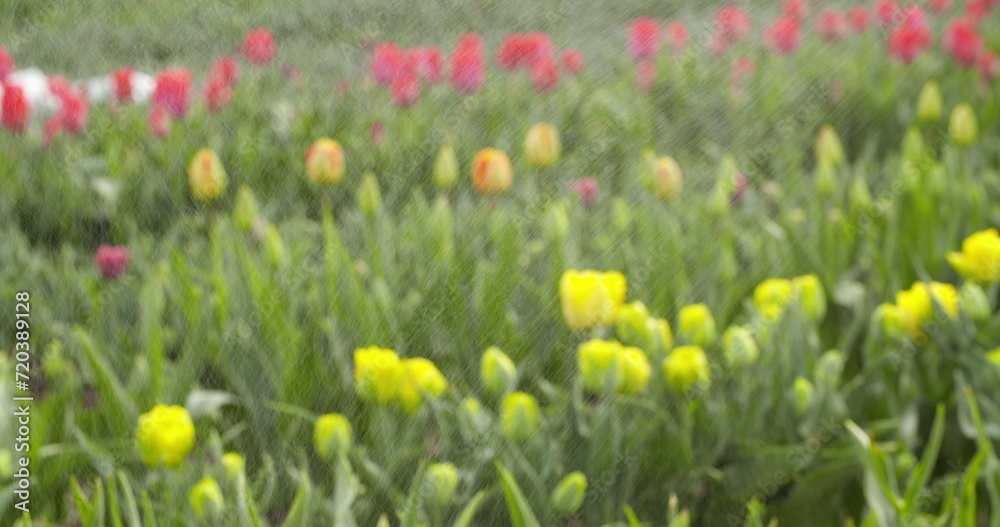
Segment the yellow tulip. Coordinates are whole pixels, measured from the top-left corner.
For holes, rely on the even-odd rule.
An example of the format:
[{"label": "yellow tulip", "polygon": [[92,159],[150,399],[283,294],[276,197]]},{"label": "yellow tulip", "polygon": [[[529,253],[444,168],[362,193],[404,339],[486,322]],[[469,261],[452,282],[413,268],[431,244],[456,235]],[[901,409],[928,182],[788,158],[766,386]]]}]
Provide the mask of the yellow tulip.
[{"label": "yellow tulip", "polygon": [[958,313],[959,294],[953,285],[936,282],[927,283],[917,282],[908,290],[898,292],[896,296],[896,305],[901,311],[907,327],[914,338],[925,336],[922,325],[933,318],[935,301],[940,304],[948,316],[954,318]]},{"label": "yellow tulip", "polygon": [[317,140],[308,148],[305,154],[306,174],[310,182],[315,185],[333,185],[339,183],[343,178],[345,171],[344,153],[340,144],[335,140],[325,137]]},{"label": "yellow tulip", "polygon": [[533,126],[526,135],[524,143],[525,155],[529,165],[536,168],[547,168],[558,162],[561,154],[561,145],[558,130],[552,125],[545,123],[540,123]]},{"label": "yellow tulip", "polygon": [[563,313],[567,323],[573,330],[582,331],[597,326],[611,326],[616,320],[617,314],[626,297],[627,283],[623,274],[616,272],[603,273],[591,270],[579,271],[571,269],[564,272],[560,281],[560,294]]},{"label": "yellow tulip", "polygon": [[522,392],[514,392],[507,395],[502,404],[501,420],[503,433],[506,438],[516,441],[521,441],[533,438],[538,434],[540,427],[540,412],[536,400],[529,394]]},{"label": "yellow tulip", "polygon": [[481,361],[481,378],[485,387],[490,391],[494,393],[503,393],[515,387],[517,375],[517,368],[513,361],[501,350],[495,346],[489,348],[482,354]]},{"label": "yellow tulip", "polygon": [[424,358],[403,359],[402,364],[406,373],[406,379],[399,388],[398,397],[401,406],[408,412],[412,413],[416,411],[427,397],[437,398],[448,389],[448,382],[431,360]]},{"label": "yellow tulip", "polygon": [[707,358],[703,350],[696,346],[681,346],[673,350],[663,362],[663,371],[667,384],[678,393],[684,394],[697,384],[705,387],[710,383],[711,373]]},{"label": "yellow tulip", "polygon": [[814,273],[797,277],[792,280],[795,292],[803,311],[810,320],[815,321],[820,321],[825,317],[826,311],[826,297],[822,284]]},{"label": "yellow tulip", "polygon": [[989,284],[996,280],[1000,270],[1000,235],[995,227],[972,234],[962,242],[962,252],[952,252],[947,254],[947,260],[958,273],[967,279],[973,280],[981,284]]},{"label": "yellow tulip", "polygon": [[591,340],[580,345],[578,349],[578,369],[582,379],[584,387],[588,390],[595,393],[602,393],[606,385],[613,390],[617,390],[623,379],[624,369],[622,347],[617,341]]},{"label": "yellow tulip", "polygon": [[173,469],[179,467],[193,447],[195,440],[195,429],[190,415],[186,409],[180,406],[172,406],[157,404],[152,410],[139,416],[137,437],[143,462],[148,466],[153,468],[162,467]]},{"label": "yellow tulip", "polygon": [[704,347],[710,346],[714,344],[717,338],[717,334],[715,322],[711,312],[705,304],[697,304],[683,307],[679,314],[679,329],[680,333],[687,343]]},{"label": "yellow tulip", "polygon": [[353,433],[351,425],[345,416],[335,413],[321,415],[315,422],[313,438],[314,448],[321,458],[328,461],[337,456],[346,454],[353,445]]},{"label": "yellow tulip", "polygon": [[213,478],[206,476],[195,485],[191,490],[189,496],[189,502],[196,516],[200,520],[204,520],[217,517],[222,512],[224,505],[224,501],[221,489],[218,484]]},{"label": "yellow tulip", "polygon": [[395,351],[373,346],[356,350],[354,354],[354,368],[355,388],[361,398],[375,401],[383,405],[387,405],[395,399],[406,376],[406,370]]},{"label": "yellow tulip", "polygon": [[641,349],[633,347],[624,347],[621,352],[622,356],[623,374],[622,381],[620,385],[619,392],[627,395],[634,395],[644,392],[647,386],[652,371],[651,366],[645,354]]},{"label": "yellow tulip", "polygon": [[226,173],[220,159],[213,150],[205,148],[198,151],[190,162],[188,169],[189,188],[193,198],[200,202],[211,203],[218,199],[226,188]]},{"label": "yellow tulip", "polygon": [[667,156],[662,156],[655,161],[653,169],[655,178],[655,191],[658,197],[665,199],[671,198],[677,195],[680,191],[683,185],[684,175],[678,163],[673,157]]},{"label": "yellow tulip", "polygon": [[771,278],[763,281],[755,288],[753,296],[754,304],[758,311],[773,320],[779,316],[791,300],[793,291],[793,286],[792,281],[786,279],[776,278]]}]

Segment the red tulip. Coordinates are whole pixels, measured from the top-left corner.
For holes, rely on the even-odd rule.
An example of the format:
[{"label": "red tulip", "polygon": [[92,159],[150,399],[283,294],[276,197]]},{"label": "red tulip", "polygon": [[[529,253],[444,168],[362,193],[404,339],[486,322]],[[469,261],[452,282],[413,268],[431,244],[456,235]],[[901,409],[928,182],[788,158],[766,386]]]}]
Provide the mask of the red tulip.
[{"label": "red tulip", "polygon": [[470,33],[472,32],[461,35],[456,42],[456,49],[461,49],[475,51],[476,54],[480,55],[484,55],[484,45],[482,37],[475,33]]},{"label": "red tulip", "polygon": [[230,103],[233,97],[233,92],[229,85],[223,77],[210,77],[205,85],[203,95],[206,108],[209,112],[214,113],[218,112]]},{"label": "red tulip", "polygon": [[717,11],[714,18],[714,23],[716,31],[720,34],[730,43],[737,42],[748,37],[752,30],[752,23],[748,13],[737,5],[733,4],[728,4]]},{"label": "red tulip", "polygon": [[398,107],[403,108],[408,108],[417,102],[420,96],[422,88],[419,78],[413,69],[399,74],[398,74],[391,84],[391,93],[394,104]]},{"label": "red tulip", "polygon": [[2,84],[2,101],[0,101],[0,124],[9,131],[15,133],[23,133],[27,128],[31,109],[28,101],[21,86],[6,84]]},{"label": "red tulip", "polygon": [[85,128],[89,118],[89,101],[85,94],[75,89],[70,89],[57,96],[60,100],[60,107],[57,113],[57,116],[61,123],[63,129],[71,134],[80,134]]},{"label": "red tulip", "polygon": [[794,19],[786,15],[777,18],[765,31],[765,37],[773,51],[782,55],[789,55],[795,53],[798,49],[801,43],[801,34],[799,23]]},{"label": "red tulip", "polygon": [[870,23],[869,14],[864,6],[859,5],[851,8],[848,14],[852,27],[855,32],[860,34],[866,32]]},{"label": "red tulip", "polygon": [[731,67],[730,74],[731,80],[739,80],[755,71],[755,64],[753,60],[746,56],[741,56],[736,59]]},{"label": "red tulip", "polygon": [[377,83],[383,86],[390,86],[395,78],[398,72],[403,66],[405,62],[405,57],[403,52],[395,43],[389,42],[385,42],[377,45],[374,50],[372,56],[371,69]]},{"label": "red tulip", "polygon": [[547,93],[553,90],[557,86],[559,78],[558,75],[558,68],[554,60],[550,58],[539,58],[530,66],[530,77],[532,85],[537,93]]},{"label": "red tulip", "polygon": [[564,72],[569,75],[574,76],[581,72],[585,63],[582,53],[578,50],[573,48],[570,48],[563,51],[561,57],[562,67]]},{"label": "red tulip", "polygon": [[126,103],[132,101],[132,80],[133,70],[127,66],[122,66],[114,71],[111,75],[112,88],[116,101],[120,103]]},{"label": "red tulip", "polygon": [[61,121],[58,116],[51,116],[46,122],[43,128],[43,146],[46,148],[50,148],[56,139],[61,133],[63,129]]},{"label": "red tulip", "polygon": [[6,48],[0,46],[0,82],[15,70],[16,63],[11,55]]},{"label": "red tulip", "polygon": [[524,36],[523,40],[525,48],[525,55],[524,59],[529,69],[538,61],[549,61],[554,62],[556,58],[556,53],[555,46],[550,36],[543,32],[533,32]]},{"label": "red tulip", "polygon": [[486,66],[482,51],[481,39],[477,41],[478,37],[465,36],[461,39],[451,57],[450,80],[453,87],[457,92],[463,95],[470,95],[480,90],[484,86],[486,75]]},{"label": "red tulip", "polygon": [[505,37],[497,51],[496,58],[497,66],[506,71],[512,71],[518,68],[523,60],[525,47],[523,43],[523,36],[517,33],[513,33]]},{"label": "red tulip", "polygon": [[52,75],[47,78],[48,89],[50,93],[58,99],[61,99],[69,95],[73,92],[73,86],[66,78],[56,75]]},{"label": "red tulip", "polygon": [[803,22],[808,15],[809,9],[808,3],[804,0],[786,0],[783,4],[783,14],[792,18],[799,22]]},{"label": "red tulip", "polygon": [[128,267],[130,256],[128,248],[123,246],[111,246],[102,244],[97,250],[95,256],[95,263],[102,277],[106,280],[115,280],[124,275]]},{"label": "red tulip", "polygon": [[897,18],[900,14],[900,10],[896,0],[877,0],[874,7],[875,15],[880,26],[884,27],[888,27],[894,24]]},{"label": "red tulip", "polygon": [[997,2],[989,0],[969,0],[965,7],[965,13],[968,19],[974,24],[978,26],[984,19],[988,17],[991,9]]},{"label": "red tulip", "polygon": [[430,84],[437,84],[441,79],[442,75],[444,58],[440,49],[434,46],[427,46],[422,48],[417,48],[417,53],[414,59],[416,70],[420,77]]},{"label": "red tulip", "polygon": [[258,66],[262,66],[271,62],[276,57],[276,46],[274,38],[270,31],[265,28],[256,28],[249,31],[246,35],[243,42],[242,51],[245,58],[251,63]]},{"label": "red tulip", "polygon": [[635,61],[640,61],[654,57],[658,52],[661,44],[660,40],[659,29],[657,22],[649,18],[639,18],[632,23],[629,29],[627,48],[630,57]]},{"label": "red tulip", "polygon": [[637,63],[634,80],[637,87],[641,92],[648,93],[652,91],[656,81],[656,62],[652,60],[645,60]]},{"label": "red tulip", "polygon": [[827,8],[820,13],[815,24],[815,29],[821,38],[827,41],[833,42],[842,40],[846,38],[850,30],[849,23],[846,16],[836,9]]},{"label": "red tulip", "polygon": [[689,33],[687,28],[682,22],[674,21],[669,23],[665,26],[665,30],[671,51],[676,54],[680,54],[686,49],[689,38]]},{"label": "red tulip", "polygon": [[[381,145],[384,139],[385,135],[385,126],[381,121],[377,120],[370,125],[369,133],[372,143],[377,147]],[[307,151],[307,156],[309,155]]]},{"label": "red tulip", "polygon": [[570,186],[571,191],[578,195],[583,205],[588,208],[596,204],[599,194],[599,186],[597,181],[593,178],[588,177],[575,180]]},{"label": "red tulip", "polygon": [[209,72],[209,78],[216,78],[221,80],[226,86],[231,88],[235,86],[239,76],[239,65],[234,57],[228,55],[217,58],[210,67]]},{"label": "red tulip", "polygon": [[933,41],[933,36],[931,32],[928,16],[921,5],[915,3],[907,5],[902,11],[901,25],[926,32],[927,38]]},{"label": "red tulip", "polygon": [[956,18],[949,22],[942,35],[942,44],[945,50],[962,66],[967,68],[976,66],[980,54],[984,47],[983,38],[978,34],[970,21],[965,18]]},{"label": "red tulip", "polygon": [[163,70],[156,77],[154,90],[152,96],[152,102],[153,106],[159,106],[168,111],[171,117],[177,119],[183,119],[189,110],[192,79],[191,73],[187,69],[178,67]]},{"label": "red tulip", "polygon": [[928,3],[931,10],[932,11],[937,14],[941,14],[947,11],[951,8],[951,0],[930,0]]},{"label": "red tulip", "polygon": [[153,104],[150,108],[147,118],[147,125],[150,132],[154,137],[162,138],[168,135],[172,127],[172,119],[168,110],[158,104]]},{"label": "red tulip", "polygon": [[995,52],[985,48],[980,55],[978,67],[980,71],[981,76],[985,81],[989,82],[996,78],[1000,69],[1000,60]]},{"label": "red tulip", "polygon": [[910,4],[902,13],[900,26],[891,32],[888,39],[888,51],[891,56],[905,65],[912,63],[918,55],[928,48],[934,40],[930,29],[926,14],[918,4]]}]

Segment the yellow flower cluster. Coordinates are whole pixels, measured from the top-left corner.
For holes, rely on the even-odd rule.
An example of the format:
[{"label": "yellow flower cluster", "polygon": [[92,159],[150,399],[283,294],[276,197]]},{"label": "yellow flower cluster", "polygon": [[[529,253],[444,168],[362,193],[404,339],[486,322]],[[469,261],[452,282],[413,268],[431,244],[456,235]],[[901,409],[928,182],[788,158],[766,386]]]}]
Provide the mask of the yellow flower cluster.
[{"label": "yellow flower cluster", "polygon": [[385,405],[395,402],[410,413],[415,412],[427,397],[436,398],[447,390],[448,382],[432,362],[424,358],[401,359],[394,351],[373,346],[356,350],[354,356],[354,367],[355,388],[361,398]]},{"label": "yellow flower cluster", "polygon": [[757,309],[767,320],[773,321],[781,317],[786,307],[794,300],[798,302],[804,313],[810,320],[819,321],[825,317],[826,311],[826,297],[822,284],[817,276],[813,274],[809,274],[790,279],[772,278],[763,281],[755,289],[753,296],[754,305]]},{"label": "yellow flower cluster", "polygon": [[935,305],[939,305],[950,318],[957,317],[959,304],[959,293],[953,285],[939,282],[915,282],[910,289],[898,292],[896,296],[896,305],[904,323],[913,338],[922,338],[926,336],[923,326],[934,318]]},{"label": "yellow flower cluster", "polygon": [[601,393],[607,388],[623,394],[632,395],[643,392],[648,384],[651,373],[651,366],[644,351],[635,347],[627,347],[615,341],[592,340],[582,344],[578,349],[578,368],[584,387],[590,392]]}]

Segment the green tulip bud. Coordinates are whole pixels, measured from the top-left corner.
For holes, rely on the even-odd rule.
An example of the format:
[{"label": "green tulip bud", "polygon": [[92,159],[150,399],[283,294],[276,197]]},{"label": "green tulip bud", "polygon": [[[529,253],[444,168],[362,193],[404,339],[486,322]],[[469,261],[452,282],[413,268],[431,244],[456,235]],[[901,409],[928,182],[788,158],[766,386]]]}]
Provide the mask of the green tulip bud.
[{"label": "green tulip bud", "polygon": [[515,441],[524,441],[534,438],[540,430],[540,413],[538,405],[534,397],[524,392],[514,392],[507,395],[502,404],[502,413],[501,417],[503,434],[507,439]]},{"label": "green tulip bud", "polygon": [[359,208],[369,217],[374,217],[378,213],[382,206],[382,200],[380,191],[378,181],[374,173],[369,171],[365,173],[359,186],[357,192],[357,200]]},{"label": "green tulip bud", "polygon": [[353,445],[353,433],[351,425],[347,418],[340,414],[332,413],[320,416],[315,422],[313,440],[315,449],[322,459],[329,461],[336,456],[346,455]]},{"label": "green tulip bud", "polygon": [[213,478],[206,476],[191,489],[189,496],[189,501],[191,506],[199,520],[204,520],[216,518],[222,513],[224,506],[224,501],[221,489],[218,484]]},{"label": "green tulip bud", "polygon": [[830,387],[835,388],[839,386],[844,364],[844,359],[842,354],[836,350],[829,350],[821,355],[816,366],[816,375],[817,381],[826,383]]},{"label": "green tulip bud", "polygon": [[724,332],[723,341],[724,353],[728,364],[733,367],[747,366],[755,362],[760,354],[756,343],[750,331],[746,328],[738,326],[732,326]]},{"label": "green tulip bud", "polygon": [[977,284],[973,282],[965,282],[961,289],[959,305],[970,319],[977,322],[983,322],[990,319],[992,312],[989,301],[983,289]]},{"label": "green tulip bud", "polygon": [[459,168],[457,159],[454,150],[450,144],[445,144],[440,148],[436,157],[433,172],[433,179],[434,183],[438,188],[445,189],[451,188],[456,182],[459,176]]},{"label": "green tulip bud", "polygon": [[818,164],[829,164],[831,168],[838,166],[845,160],[845,153],[841,141],[836,131],[831,125],[825,124],[820,129],[817,135],[814,148],[816,159]]},{"label": "green tulip bud", "polygon": [[702,347],[708,347],[716,343],[717,335],[715,321],[709,308],[704,304],[697,304],[683,307],[680,311],[679,316],[679,331],[682,337],[687,343]]},{"label": "green tulip bud", "polygon": [[582,472],[576,471],[566,476],[557,486],[552,492],[550,501],[553,510],[558,517],[574,514],[580,510],[586,493],[587,485],[587,478]]},{"label": "green tulip bud", "polygon": [[826,311],[826,299],[823,287],[817,276],[813,274],[798,277],[793,279],[793,286],[797,294],[799,302],[804,312],[809,319],[813,321],[820,321],[825,317]]},{"label": "green tulip bud", "polygon": [[673,333],[667,320],[661,318],[654,321],[653,324],[655,329],[655,333],[657,337],[657,344],[662,354],[664,354],[672,349],[674,341],[673,337]]},{"label": "green tulip bud", "polygon": [[837,175],[834,166],[829,161],[823,160],[817,165],[815,173],[816,188],[818,193],[825,196],[831,195],[834,191],[837,185]]},{"label": "green tulip bud", "polygon": [[232,482],[237,480],[239,476],[245,469],[245,460],[243,456],[235,452],[228,452],[223,455],[221,459],[221,463],[225,471],[227,479]]},{"label": "green tulip bud", "polygon": [[484,385],[488,391],[499,394],[505,393],[515,388],[517,380],[517,369],[512,360],[497,347],[490,347],[482,354],[481,361],[481,377]]},{"label": "green tulip bud", "polygon": [[265,253],[267,260],[273,267],[278,268],[283,267],[286,261],[286,250],[279,233],[276,227],[272,224],[268,224],[265,231],[266,250]]},{"label": "green tulip bud", "polygon": [[853,210],[858,211],[866,211],[872,208],[873,204],[873,199],[864,177],[855,177],[850,190],[850,203]]},{"label": "green tulip bud", "polygon": [[925,123],[932,123],[937,121],[941,117],[943,104],[942,99],[942,95],[938,83],[934,80],[928,80],[923,87],[919,95],[917,107],[917,116],[919,121]]},{"label": "green tulip bud", "polygon": [[242,185],[238,191],[232,213],[234,226],[245,232],[252,230],[254,221],[258,214],[258,206],[253,192],[247,185]]},{"label": "green tulip bud", "polygon": [[978,124],[976,115],[972,107],[969,104],[963,103],[957,106],[952,112],[949,127],[949,133],[953,141],[961,147],[967,147],[973,144],[977,140],[978,132]]},{"label": "green tulip bud", "polygon": [[550,239],[556,242],[562,242],[566,237],[569,231],[570,226],[570,222],[565,205],[561,202],[557,202],[550,207],[545,218],[545,223],[546,231]]},{"label": "green tulip bud", "polygon": [[899,307],[894,304],[888,303],[883,303],[873,312],[871,323],[872,327],[877,329],[882,335],[891,340],[900,340],[907,334],[907,327],[903,311]]},{"label": "green tulip bud", "polygon": [[805,414],[811,404],[815,391],[813,384],[807,378],[799,377],[794,380],[794,398],[797,415],[801,416]]},{"label": "green tulip bud", "polygon": [[445,506],[451,501],[458,486],[458,474],[457,469],[452,463],[434,463],[428,467],[424,477],[424,495],[430,502],[439,507]]}]

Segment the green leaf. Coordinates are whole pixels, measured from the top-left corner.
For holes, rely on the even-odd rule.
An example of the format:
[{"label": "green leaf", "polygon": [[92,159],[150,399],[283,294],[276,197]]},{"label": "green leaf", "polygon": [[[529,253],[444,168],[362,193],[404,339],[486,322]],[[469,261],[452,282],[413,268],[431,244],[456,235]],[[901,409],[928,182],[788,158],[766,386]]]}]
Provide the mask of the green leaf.
[{"label": "green leaf", "polygon": [[304,527],[310,525],[310,521],[312,514],[312,501],[313,489],[308,474],[304,471],[300,471],[300,484],[291,508],[283,524],[282,525],[286,527]]},{"label": "green leaf", "polygon": [[690,527],[691,522],[689,513],[686,509],[681,511],[679,515],[669,524],[669,527]]},{"label": "green leaf", "polygon": [[463,509],[453,525],[453,527],[469,527],[472,523],[475,517],[475,515],[481,503],[485,496],[485,492],[481,491],[475,495]]},{"label": "green leaf", "polygon": [[967,468],[962,484],[962,495],[960,499],[958,512],[959,524],[963,527],[976,527],[978,524],[976,518],[977,511],[976,502],[976,489],[979,473],[983,466],[987,458],[989,451],[986,449],[980,449]]},{"label": "green leaf", "polygon": [[81,523],[85,527],[90,527],[95,526],[94,519],[95,508],[86,497],[75,476],[70,476],[70,484],[75,507]]},{"label": "green leaf", "polygon": [[132,489],[128,479],[124,473],[119,470],[117,474],[121,485],[121,491],[123,495],[127,524],[131,526],[137,526],[142,525],[140,518],[139,512]]},{"label": "green leaf", "polygon": [[105,355],[97,351],[97,346],[88,332],[83,328],[78,326],[73,329],[73,334],[91,367],[96,377],[95,381],[102,403],[109,406],[103,414],[114,421],[109,428],[116,430],[124,430],[129,429],[129,422],[137,418],[138,414],[132,400],[123,389],[124,384],[116,376],[107,361]]},{"label": "green leaf", "polygon": [[904,497],[903,508],[903,515],[908,516],[917,512],[918,496],[928,482],[937,459],[943,437],[944,427],[945,409],[944,405],[938,405],[935,418],[927,445],[925,447],[920,461],[914,469],[907,486]]},{"label": "green leaf", "polygon": [[642,523],[637,516],[634,511],[629,505],[625,505],[624,510],[628,523],[628,527],[644,527]]},{"label": "green leaf", "polygon": [[501,478],[501,482],[508,508],[511,516],[513,527],[540,527],[540,524],[536,518],[521,490],[511,473],[500,463],[496,462],[496,468]]},{"label": "green leaf", "polygon": [[141,495],[141,500],[143,516],[145,523],[139,525],[144,525],[147,527],[157,527],[155,515],[147,492],[143,491]]},{"label": "green leaf", "polygon": [[124,525],[118,505],[117,488],[116,480],[113,476],[107,479],[108,497],[108,504],[111,516],[112,524],[115,527],[124,527]]},{"label": "green leaf", "polygon": [[237,506],[241,525],[251,527],[264,527],[254,504],[247,485],[246,478],[244,473],[240,473],[238,477],[237,488]]},{"label": "green leaf", "polygon": [[360,482],[354,473],[348,460],[345,456],[340,456],[336,470],[335,487],[333,498],[334,524],[339,526],[352,527],[356,525],[351,509],[353,503],[361,489]]}]

